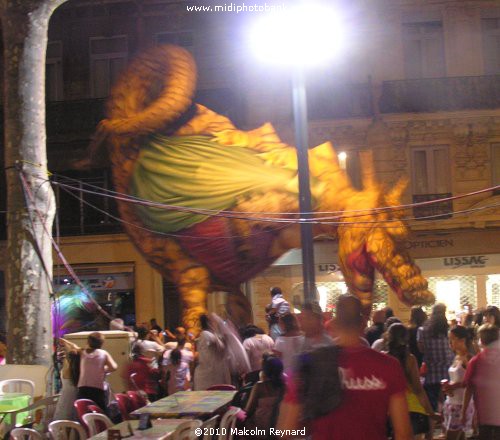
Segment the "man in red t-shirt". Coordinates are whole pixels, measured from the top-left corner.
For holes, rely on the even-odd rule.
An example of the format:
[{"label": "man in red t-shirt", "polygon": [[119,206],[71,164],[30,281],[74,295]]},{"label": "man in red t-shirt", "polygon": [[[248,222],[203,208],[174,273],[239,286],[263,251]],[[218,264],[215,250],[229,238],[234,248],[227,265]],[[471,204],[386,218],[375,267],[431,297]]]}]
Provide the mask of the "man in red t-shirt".
[{"label": "man in red t-shirt", "polygon": [[[361,303],[358,298],[351,295],[342,295],[337,302],[337,314],[335,326],[337,333],[335,343],[341,347],[338,359],[339,370],[343,387],[340,405],[325,415],[310,420],[309,425],[313,440],[357,440],[361,439],[380,440],[387,440],[387,419],[389,414],[392,423],[396,440],[408,440],[413,439],[405,393],[407,385],[403,371],[396,359],[375,351],[362,344],[360,338],[364,325]],[[296,377],[291,380],[282,404],[277,428],[284,430],[300,429],[302,406],[297,388],[298,378]]]},{"label": "man in red t-shirt", "polygon": [[481,352],[475,356],[469,361],[463,382],[466,388],[464,395],[462,410],[462,420],[466,420],[467,408],[473,395],[478,420],[480,440],[495,440],[500,438],[500,408],[499,404],[500,386],[500,358],[499,329],[495,325],[489,324],[484,324],[479,329],[478,333],[483,348]]}]

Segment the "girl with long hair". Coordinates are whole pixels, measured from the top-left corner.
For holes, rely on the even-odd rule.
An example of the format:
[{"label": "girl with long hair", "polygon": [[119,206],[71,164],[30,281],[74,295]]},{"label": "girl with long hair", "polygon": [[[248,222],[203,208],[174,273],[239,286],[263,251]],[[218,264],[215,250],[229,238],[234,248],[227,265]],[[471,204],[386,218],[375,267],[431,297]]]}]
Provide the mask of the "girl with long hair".
[{"label": "girl with long hair", "polygon": [[78,387],[77,399],[89,399],[94,401],[102,410],[107,411],[105,387],[105,375],[118,369],[118,365],[109,353],[101,348],[104,343],[104,334],[97,332],[93,332],[88,335],[86,348],[81,348],[70,341],[60,338],[60,339],[69,352],[75,352],[80,354],[80,372],[77,385]]},{"label": "girl with long hair", "polygon": [[247,418],[245,422],[245,427],[249,429],[259,428],[267,434],[263,436],[252,436],[252,438],[266,438],[270,428],[274,428],[276,424],[279,405],[284,395],[285,389],[285,384],[283,374],[283,364],[279,358],[269,354],[264,354],[262,363],[261,380],[255,384],[252,390],[247,404],[245,410],[247,414]]},{"label": "girl with long hair", "polygon": [[402,366],[407,382],[406,398],[410,414],[410,419],[415,439],[423,438],[430,429],[429,417],[440,420],[440,415],[435,413],[420,382],[418,363],[415,356],[410,353],[408,342],[409,333],[407,328],[401,323],[394,323],[388,328],[386,336],[388,354],[396,358]]},{"label": "girl with long hair", "polygon": [[175,348],[170,354],[169,363],[166,368],[166,376],[168,395],[174,394],[179,391],[185,391],[190,390],[191,385],[191,381],[189,365],[188,363],[182,361],[182,356],[181,349]]},{"label": "girl with long hair", "polygon": [[474,350],[470,333],[466,327],[462,326],[456,326],[449,331],[449,341],[451,349],[455,352],[455,358],[452,364],[449,368],[450,381],[442,383],[442,390],[447,396],[443,408],[444,421],[443,426],[446,430],[446,440],[465,440],[465,431],[471,428],[473,419],[474,409],[473,405],[469,405],[466,413],[467,417],[465,425],[462,423],[461,416],[465,386],[463,382],[468,362],[474,354]]}]

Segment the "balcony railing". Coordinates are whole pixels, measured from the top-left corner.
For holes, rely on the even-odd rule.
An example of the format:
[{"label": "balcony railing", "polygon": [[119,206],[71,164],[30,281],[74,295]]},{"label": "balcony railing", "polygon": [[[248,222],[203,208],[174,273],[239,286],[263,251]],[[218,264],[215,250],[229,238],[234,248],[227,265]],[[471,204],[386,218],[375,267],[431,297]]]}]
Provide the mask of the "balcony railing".
[{"label": "balcony railing", "polygon": [[341,84],[337,87],[327,87],[323,88],[319,87],[308,90],[308,96],[307,100],[308,106],[308,117],[313,120],[322,119],[329,119],[372,116],[371,93],[369,83],[361,84]]},{"label": "balcony railing", "polygon": [[393,81],[383,81],[382,86],[382,95],[378,105],[382,113],[430,112],[437,111],[450,111],[470,109],[491,109],[500,107],[500,75],[484,76],[453,77],[441,78],[419,79]]},{"label": "balcony railing", "polygon": [[[413,207],[413,216],[418,220],[428,220],[452,218],[453,206],[451,199],[446,201]],[[442,199],[451,197],[452,193],[440,193],[436,194],[425,194],[413,195],[413,203],[418,203]]]}]

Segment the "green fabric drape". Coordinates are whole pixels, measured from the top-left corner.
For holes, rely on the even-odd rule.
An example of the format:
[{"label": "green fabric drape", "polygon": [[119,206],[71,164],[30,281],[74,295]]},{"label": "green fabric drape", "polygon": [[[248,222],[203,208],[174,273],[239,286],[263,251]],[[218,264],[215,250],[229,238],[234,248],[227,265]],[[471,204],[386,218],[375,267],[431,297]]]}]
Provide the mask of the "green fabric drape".
[{"label": "green fabric drape", "polygon": [[[234,208],[238,197],[278,189],[289,192],[285,187],[297,175],[297,171],[269,165],[254,151],[243,147],[233,146],[225,146],[213,141],[207,136],[166,136],[154,135],[148,144],[142,147],[132,177],[130,190],[132,195],[142,198],[167,204],[191,208],[201,208],[219,211]],[[162,232],[176,232],[208,218],[203,215],[142,206],[138,206],[139,215],[147,227]]]}]

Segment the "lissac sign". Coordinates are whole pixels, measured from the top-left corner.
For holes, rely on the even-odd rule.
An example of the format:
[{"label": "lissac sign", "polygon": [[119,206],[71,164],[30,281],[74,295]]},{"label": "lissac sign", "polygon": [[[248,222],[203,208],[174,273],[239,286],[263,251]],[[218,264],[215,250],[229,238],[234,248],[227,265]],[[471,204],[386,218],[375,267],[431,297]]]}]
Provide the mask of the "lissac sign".
[{"label": "lissac sign", "polygon": [[485,267],[489,257],[482,255],[478,256],[469,256],[453,257],[449,257],[443,258],[443,262],[444,266],[450,267],[454,269],[462,267],[481,268]]}]

